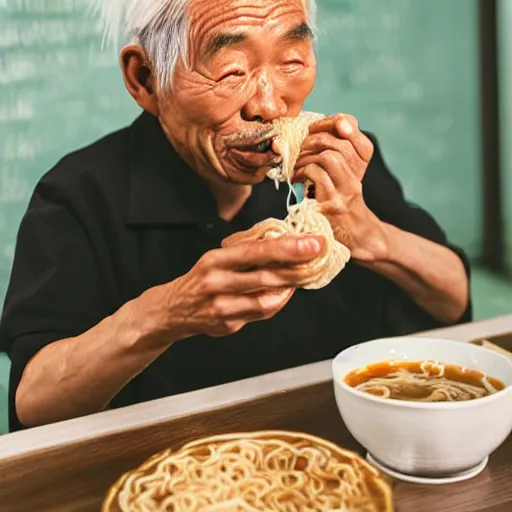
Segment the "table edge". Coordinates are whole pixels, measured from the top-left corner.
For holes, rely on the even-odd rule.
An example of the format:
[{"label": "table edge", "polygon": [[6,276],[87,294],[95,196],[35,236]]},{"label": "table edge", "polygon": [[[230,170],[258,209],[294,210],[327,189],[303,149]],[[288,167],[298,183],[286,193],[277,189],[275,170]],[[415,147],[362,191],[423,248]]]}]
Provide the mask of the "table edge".
[{"label": "table edge", "polygon": [[[149,424],[171,421],[185,416],[199,414],[289,391],[331,381],[331,360],[329,360],[236,382],[121,408],[75,419],[0,436],[0,460],[3,460],[86,440],[133,430]],[[480,338],[498,336],[512,332],[512,314],[486,320],[415,334],[420,337],[441,338],[468,342]]]}]

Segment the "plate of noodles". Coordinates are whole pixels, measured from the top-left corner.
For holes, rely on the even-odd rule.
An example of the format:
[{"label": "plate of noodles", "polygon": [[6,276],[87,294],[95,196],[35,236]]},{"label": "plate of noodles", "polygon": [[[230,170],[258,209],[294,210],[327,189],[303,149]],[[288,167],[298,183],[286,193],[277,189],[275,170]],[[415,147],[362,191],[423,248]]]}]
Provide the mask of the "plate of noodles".
[{"label": "plate of noodles", "polygon": [[390,512],[394,511],[391,487],[375,467],[356,454],[320,438],[307,434],[282,431],[263,431],[222,435],[201,439],[187,444],[177,451],[167,450],[152,457],[138,468],[122,476],[111,488],[103,504],[102,512]]}]

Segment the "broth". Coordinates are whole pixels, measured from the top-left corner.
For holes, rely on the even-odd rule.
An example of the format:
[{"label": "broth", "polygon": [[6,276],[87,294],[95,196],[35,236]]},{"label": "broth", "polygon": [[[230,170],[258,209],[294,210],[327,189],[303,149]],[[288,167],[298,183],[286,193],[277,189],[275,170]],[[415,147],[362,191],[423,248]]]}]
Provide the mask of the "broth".
[{"label": "broth", "polygon": [[460,366],[442,363],[435,361],[418,361],[394,360],[375,363],[352,371],[344,377],[344,382],[355,389],[383,398],[410,401],[435,402],[471,400],[488,396],[504,389],[504,383],[479,371]]}]

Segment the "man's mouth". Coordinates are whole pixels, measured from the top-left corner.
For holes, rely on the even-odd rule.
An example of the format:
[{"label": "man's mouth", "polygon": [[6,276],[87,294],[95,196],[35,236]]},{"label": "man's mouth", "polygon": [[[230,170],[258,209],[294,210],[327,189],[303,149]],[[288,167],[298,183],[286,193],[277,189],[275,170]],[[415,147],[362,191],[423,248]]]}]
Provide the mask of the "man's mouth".
[{"label": "man's mouth", "polygon": [[272,166],[276,164],[279,158],[273,150],[273,138],[268,138],[263,140],[255,142],[244,142],[240,141],[234,144],[228,145],[228,151],[232,158],[239,164],[245,167],[256,169]]},{"label": "man's mouth", "polygon": [[269,139],[256,144],[240,145],[232,148],[241,151],[259,153],[265,153],[272,150],[273,140]]}]

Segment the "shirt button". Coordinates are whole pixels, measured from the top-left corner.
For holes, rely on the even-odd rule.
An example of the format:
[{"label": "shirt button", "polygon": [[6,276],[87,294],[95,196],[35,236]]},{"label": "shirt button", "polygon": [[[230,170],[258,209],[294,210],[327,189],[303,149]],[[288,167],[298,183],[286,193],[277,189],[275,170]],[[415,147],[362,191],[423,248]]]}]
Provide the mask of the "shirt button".
[{"label": "shirt button", "polygon": [[207,224],[206,225],[206,229],[210,230],[214,228],[214,227],[213,223],[209,223]]}]

